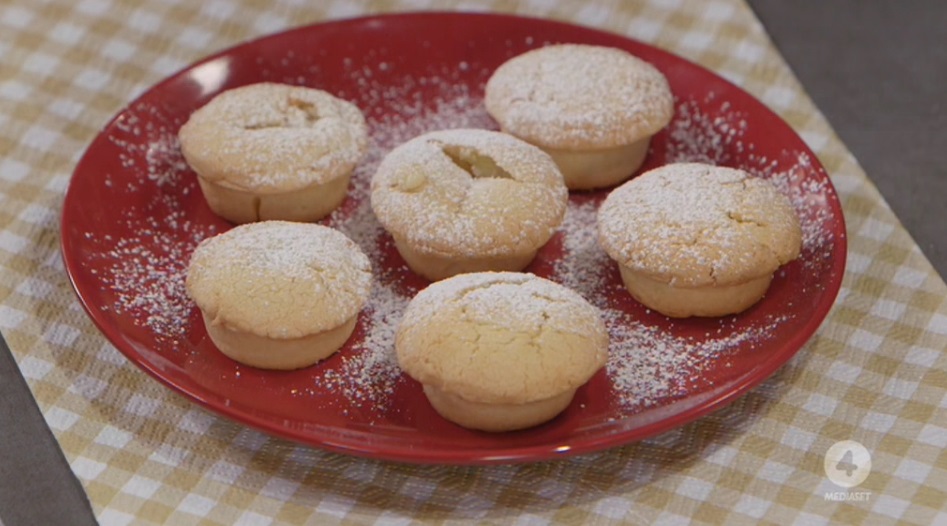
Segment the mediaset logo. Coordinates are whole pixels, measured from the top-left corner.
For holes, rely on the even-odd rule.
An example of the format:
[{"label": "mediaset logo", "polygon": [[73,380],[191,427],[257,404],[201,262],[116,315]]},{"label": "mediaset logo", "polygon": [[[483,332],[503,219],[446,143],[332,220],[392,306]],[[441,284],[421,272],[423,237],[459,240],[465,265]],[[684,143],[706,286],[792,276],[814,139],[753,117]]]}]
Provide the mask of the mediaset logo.
[{"label": "mediaset logo", "polygon": [[[830,481],[843,488],[853,488],[863,483],[871,472],[871,455],[865,446],[854,440],[845,440],[834,443],[825,453],[823,466],[826,474]],[[864,502],[869,500],[871,493],[864,491],[837,491],[835,492],[826,492],[824,496],[825,500],[855,502]]]}]

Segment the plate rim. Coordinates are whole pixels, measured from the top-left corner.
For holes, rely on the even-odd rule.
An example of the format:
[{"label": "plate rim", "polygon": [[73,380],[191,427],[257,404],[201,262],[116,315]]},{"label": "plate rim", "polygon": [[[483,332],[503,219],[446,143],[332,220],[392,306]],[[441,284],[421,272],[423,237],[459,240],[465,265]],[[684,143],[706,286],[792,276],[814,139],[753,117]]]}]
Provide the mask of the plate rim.
[{"label": "plate rim", "polygon": [[[815,334],[837,302],[847,263],[847,232],[841,201],[829,174],[817,156],[788,122],[757,97],[716,72],[668,50],[623,34],[594,27],[546,18],[503,13],[434,11],[371,14],[348,18],[319,21],[240,41],[188,64],[146,88],[130,100],[97,131],[73,169],[63,200],[60,222],[60,253],[70,285],[84,310],[101,334],[127,359],[170,390],[212,412],[240,425],[246,425],[268,434],[332,452],[361,457],[418,464],[478,465],[534,462],[590,453],[637,442],[697,420],[730,404],[770,377],[800,351]],[[64,235],[73,207],[67,207],[71,195],[75,195],[75,176],[89,160],[96,146],[107,138],[105,132],[114,127],[119,119],[149,95],[198,67],[264,41],[285,38],[290,34],[316,31],[325,26],[357,25],[392,19],[438,19],[443,17],[501,19],[581,30],[604,37],[622,39],[647,48],[709,76],[748,97],[763,113],[785,125],[799,140],[801,152],[807,154],[827,184],[824,189],[831,197],[832,219],[837,225],[833,262],[826,271],[832,276],[823,292],[824,298],[800,330],[787,339],[789,343],[742,375],[727,389],[690,408],[627,431],[582,438],[581,443],[565,450],[550,443],[499,450],[471,448],[444,450],[380,447],[364,441],[355,445],[334,440],[327,436],[315,441],[311,435],[280,426],[252,411],[211,401],[206,388],[199,393],[178,383],[162,373],[156,365],[134,350],[134,345],[119,328],[108,322],[98,306],[92,304],[77,280],[74,269],[79,263],[72,237]],[[347,429],[347,433],[364,433]]]}]

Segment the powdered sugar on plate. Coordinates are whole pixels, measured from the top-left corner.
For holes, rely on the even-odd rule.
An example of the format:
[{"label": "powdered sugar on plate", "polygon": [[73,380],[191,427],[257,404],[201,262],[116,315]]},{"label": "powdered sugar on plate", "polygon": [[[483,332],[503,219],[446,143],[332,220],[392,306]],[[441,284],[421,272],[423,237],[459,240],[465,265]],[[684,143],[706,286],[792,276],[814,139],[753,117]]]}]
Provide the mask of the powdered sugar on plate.
[{"label": "powdered sugar on plate", "polygon": [[[789,198],[799,218],[803,233],[803,249],[814,250],[831,245],[833,234],[826,226],[831,218],[829,212],[819,200],[824,199],[830,183],[827,177],[815,178],[811,176],[817,164],[804,152],[797,152],[789,168],[780,169],[780,164],[777,160],[755,152],[755,145],[746,139],[749,127],[746,115],[731,108],[731,104],[726,101],[717,102],[717,95],[710,93],[700,102],[693,100],[677,101],[675,118],[667,128],[668,140],[666,150],[666,162],[696,162],[740,168],[755,176],[767,179]],[[709,105],[714,108],[711,112],[701,108]]]},{"label": "powdered sugar on plate", "polygon": [[186,322],[193,306],[186,293],[184,282],[188,257],[193,248],[182,244],[162,230],[139,230],[144,235],[151,235],[148,243],[143,243],[141,238],[124,238],[117,241],[115,247],[107,252],[105,256],[114,262],[108,269],[106,279],[109,286],[117,295],[113,308],[119,313],[126,313],[134,318],[136,322],[151,330],[159,344],[172,343],[185,336]]},{"label": "powdered sugar on plate", "polygon": [[[747,130],[748,124],[744,116],[738,112],[732,111],[729,102],[724,101],[717,104],[715,95],[710,92],[700,104],[693,100],[677,101],[674,118],[667,128],[668,140],[666,156],[666,163],[683,162],[698,162],[716,165],[726,165],[731,162],[734,154],[743,152],[747,148],[753,148],[744,143],[743,137]],[[716,109],[712,114],[701,109],[710,104],[716,104]]]},{"label": "powdered sugar on plate", "polygon": [[[436,77],[419,78],[409,78],[396,86],[384,88],[370,81],[359,82],[372,107],[385,104],[389,111],[381,114],[368,113],[370,141],[367,157],[353,173],[348,203],[330,215],[329,224],[345,233],[358,244],[374,263],[375,282],[368,304],[364,335],[356,337],[351,346],[359,351],[342,356],[339,368],[314,377],[314,382],[321,387],[339,390],[350,400],[369,402],[384,411],[391,394],[403,377],[393,349],[395,331],[405,307],[418,289],[401,279],[405,270],[381,263],[395,249],[371,209],[369,196],[371,180],[380,161],[391,149],[423,133],[448,128],[491,128],[492,122],[483,108],[479,97],[469,92],[465,84],[440,80]],[[438,93],[426,104],[410,96],[419,85],[440,86]]]},{"label": "powdered sugar on plate", "polygon": [[[394,334],[405,307],[424,283],[411,275],[396,257],[392,242],[370,209],[370,181],[380,160],[394,147],[424,132],[452,128],[496,128],[481,103],[482,84],[470,84],[470,75],[485,79],[489,72],[470,71],[477,66],[466,64],[421,77],[409,76],[394,80],[392,66],[374,68],[351,67],[357,91],[337,94],[361,102],[371,134],[368,153],[354,172],[348,200],[324,222],[346,234],[367,254],[374,268],[374,286],[356,332],[345,351],[332,359],[332,367],[318,365],[307,370],[311,377],[308,388],[292,390],[293,396],[311,396],[330,391],[352,407],[371,406],[374,411],[400,411],[390,401],[404,379],[394,355]],[[734,317],[723,318],[701,334],[676,330],[688,322],[659,319],[652,313],[633,314],[613,263],[598,245],[595,225],[597,209],[605,193],[572,195],[565,221],[551,248],[540,253],[548,262],[544,276],[576,290],[600,310],[611,335],[606,371],[610,392],[596,395],[615,399],[614,418],[658,405],[707,387],[701,378],[703,370],[728,366],[730,353],[762,347],[791,315],[769,315],[747,324]],[[220,231],[221,227],[196,221],[180,201],[197,187],[181,156],[175,134],[179,122],[166,119],[162,125],[142,125],[134,115],[161,110],[141,105],[126,113],[112,142],[122,148],[122,164],[131,176],[122,179],[129,193],[145,192],[148,197],[124,214],[135,235],[120,239],[102,238],[103,284],[115,294],[112,309],[125,314],[150,332],[163,353],[183,350],[195,307],[186,295],[183,284],[190,255],[201,240]],[[665,133],[665,160],[734,165],[772,181],[791,199],[804,227],[804,265],[818,265],[821,257],[829,255],[833,236],[826,226],[831,218],[820,200],[826,193],[827,180],[812,178],[812,161],[802,153],[791,167],[754,154],[754,145],[747,139],[748,119],[722,102],[705,112],[713,97],[703,101],[677,100],[676,116]],[[107,176],[103,183],[112,186],[117,181]]]},{"label": "powdered sugar on plate", "polygon": [[[360,97],[368,99],[370,108],[385,107],[387,112],[367,112],[370,135],[369,152],[354,172],[348,200],[325,222],[353,239],[373,262],[375,283],[357,333],[349,345],[353,352],[341,353],[337,367],[312,367],[313,390],[295,390],[294,395],[314,394],[316,388],[335,390],[356,404],[371,403],[383,410],[389,396],[402,377],[393,353],[394,332],[404,308],[417,289],[402,282],[403,269],[391,269],[380,262],[393,251],[372,211],[369,198],[370,182],[378,163],[390,149],[424,132],[455,127],[484,128],[493,124],[483,109],[479,95],[470,94],[466,85],[451,79],[448,72],[421,78],[408,77],[400,84],[384,87],[373,81],[363,81],[363,69],[352,74],[359,77]],[[184,343],[196,307],[187,295],[184,285],[189,257],[201,240],[221,231],[213,225],[198,224],[189,219],[179,197],[194,191],[196,184],[182,157],[175,131],[179,123],[163,117],[159,108],[139,103],[124,114],[111,141],[121,148],[121,162],[126,171],[124,193],[149,196],[138,206],[123,212],[132,235],[118,240],[88,232],[86,238],[95,238],[104,247],[99,257],[107,261],[100,278],[116,297],[110,308],[150,331],[160,352],[178,352],[187,347]],[[436,88],[434,99],[426,102],[410,96],[420,85]],[[143,125],[143,113],[161,125]],[[111,187],[115,181],[107,176],[105,184]]]},{"label": "powdered sugar on plate", "polygon": [[[146,196],[140,205],[122,210],[125,226],[133,235],[117,239],[109,235],[100,236],[95,232],[86,232],[85,237],[101,245],[103,251],[96,256],[106,263],[101,271],[93,270],[115,297],[110,308],[119,314],[128,316],[137,324],[150,330],[158,347],[175,350],[186,334],[193,305],[186,293],[184,279],[190,254],[201,240],[218,232],[216,226],[197,223],[190,219],[181,199],[194,191],[197,183],[185,177],[187,166],[180,152],[176,136],[169,131],[174,125],[158,107],[140,103],[122,115],[116,123],[116,133],[108,137],[121,151],[120,160],[125,172],[123,176],[124,187],[116,189],[128,195]],[[108,188],[116,183],[110,174],[103,179]],[[147,125],[143,122],[142,115],[148,115]]]},{"label": "powdered sugar on plate", "polygon": [[563,226],[563,255],[554,265],[550,278],[574,289],[600,309],[610,335],[609,352],[606,370],[614,395],[624,411],[633,412],[691,392],[704,369],[717,365],[716,361],[739,347],[752,346],[767,339],[773,330],[789,316],[771,317],[764,323],[745,327],[736,325],[733,318],[721,318],[718,329],[698,336],[675,336],[674,331],[638,320],[625,309],[625,292],[611,260],[597,242],[596,218],[599,200],[573,196]]}]

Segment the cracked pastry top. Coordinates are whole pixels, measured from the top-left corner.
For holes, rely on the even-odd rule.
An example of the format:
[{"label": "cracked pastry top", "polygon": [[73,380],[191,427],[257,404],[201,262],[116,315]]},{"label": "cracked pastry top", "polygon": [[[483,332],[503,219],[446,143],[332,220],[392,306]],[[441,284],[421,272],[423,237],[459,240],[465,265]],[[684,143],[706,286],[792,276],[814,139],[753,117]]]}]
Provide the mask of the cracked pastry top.
[{"label": "cracked pastry top", "polygon": [[272,83],[258,83],[225,91],[194,112],[178,132],[183,157],[197,175],[201,189],[211,209],[219,215],[235,223],[244,223],[271,219],[301,221],[319,220],[344,201],[352,171],[366,152],[368,141],[367,127],[361,111],[353,104],[318,89]]},{"label": "cracked pastry top", "polygon": [[798,218],[789,200],[770,183],[740,170],[697,163],[677,163],[651,170],[624,184],[610,194],[600,208],[598,218],[599,240],[605,251],[622,266],[656,281],[678,287],[724,286],[744,283],[771,274],[780,266],[796,258],[801,250],[801,231]]},{"label": "cracked pastry top", "polygon": [[530,260],[537,249],[548,241],[564,218],[568,195],[560,173],[550,157],[537,148],[506,134],[480,129],[457,129],[432,132],[415,138],[393,149],[381,162],[371,183],[371,206],[380,223],[390,232],[401,250],[406,247],[419,255],[440,258],[504,258],[528,253]]},{"label": "cracked pastry top", "polygon": [[[406,373],[423,384],[425,391],[435,408],[447,418],[467,427],[497,431],[525,427],[552,418],[570,402],[575,391],[605,364],[609,336],[597,309],[571,289],[531,274],[511,272],[483,272],[459,275],[433,284],[418,293],[408,306],[397,330],[395,348],[399,363]],[[502,416],[506,409],[514,413],[511,422]]]},{"label": "cracked pastry top", "polygon": [[578,44],[558,44],[532,50],[512,58],[498,67],[486,84],[484,102],[488,111],[500,124],[503,130],[539,146],[564,149],[603,149],[631,143],[655,133],[668,123],[673,113],[673,99],[666,78],[653,66],[625,51],[616,48]]},{"label": "cracked pastry top", "polygon": [[201,310],[209,324],[274,340],[295,339],[335,329],[355,317],[368,299],[372,282],[371,263],[358,246],[341,232],[322,225],[279,221],[265,221],[239,226],[201,242],[192,255],[186,279],[187,292]]},{"label": "cracked pastry top", "polygon": [[259,192],[284,192],[327,181],[353,168],[367,149],[367,129],[361,111],[353,104],[318,89],[272,83],[260,83],[224,91],[192,114],[179,133],[182,151],[187,162],[201,177],[237,188]]}]

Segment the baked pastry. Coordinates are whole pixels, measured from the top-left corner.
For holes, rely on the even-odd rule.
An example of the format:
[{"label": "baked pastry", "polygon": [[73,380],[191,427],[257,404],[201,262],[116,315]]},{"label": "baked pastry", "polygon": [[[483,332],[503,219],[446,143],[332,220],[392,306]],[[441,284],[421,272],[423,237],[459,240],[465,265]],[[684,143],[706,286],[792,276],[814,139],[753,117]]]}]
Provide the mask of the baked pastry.
[{"label": "baked pastry", "polygon": [[368,299],[372,281],[370,262],[356,244],[339,231],[316,224],[275,221],[263,221],[239,226],[201,242],[192,255],[186,279],[186,291],[200,309],[208,335],[222,353],[243,364],[266,369],[295,369],[308,366],[333,354],[347,341],[354,329],[359,313]]},{"label": "baked pastry", "polygon": [[558,44],[532,50],[512,58],[496,69],[485,86],[485,105],[488,112],[500,125],[501,130],[540,147],[551,155],[561,170],[568,188],[578,190],[613,186],[628,178],[640,167],[646,157],[651,137],[669,123],[673,113],[673,98],[666,78],[655,67],[623,50],[607,47],[578,44]]},{"label": "baked pastry", "polygon": [[487,431],[507,431],[531,427],[552,419],[569,405],[577,388],[584,384],[605,364],[608,344],[608,334],[597,309],[571,289],[531,274],[510,272],[485,272],[459,275],[431,285],[416,295],[409,304],[396,332],[395,348],[399,364],[407,374],[421,383],[425,394],[436,411],[445,418],[464,427]]},{"label": "baked pastry", "polygon": [[610,257],[618,262],[624,283],[630,294],[646,306],[670,317],[719,316],[741,312],[763,298],[777,268],[797,257],[801,249],[801,231],[799,221],[790,201],[769,182],[741,170],[696,163],[676,163],[651,170],[627,182],[610,193],[598,211],[599,242]]},{"label": "baked pastry", "polygon": [[531,262],[539,248],[549,240],[564,218],[568,196],[562,177],[552,160],[539,149],[506,134],[480,129],[458,129],[432,132],[415,138],[393,149],[380,163],[371,185],[371,205],[379,221],[393,236],[397,249],[412,270],[432,281],[464,272],[521,270]]},{"label": "baked pastry", "polygon": [[198,176],[198,182],[211,209],[223,218],[236,223],[270,220],[315,221],[325,216],[341,204],[347,192],[352,170],[366,152],[368,141],[367,127],[361,111],[353,104],[318,89],[271,83],[259,83],[225,91],[194,112],[179,131],[181,149],[185,159]]}]

